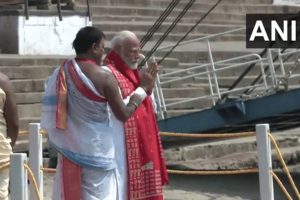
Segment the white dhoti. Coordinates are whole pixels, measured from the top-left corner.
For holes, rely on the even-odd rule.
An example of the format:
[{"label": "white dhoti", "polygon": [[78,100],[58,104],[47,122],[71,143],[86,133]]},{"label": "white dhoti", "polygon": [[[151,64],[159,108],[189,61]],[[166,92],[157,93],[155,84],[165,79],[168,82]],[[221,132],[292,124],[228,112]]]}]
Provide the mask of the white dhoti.
[{"label": "white dhoti", "polygon": [[[116,170],[111,170],[105,171],[93,168],[82,168],[81,175],[81,181],[82,179],[81,186],[82,186],[81,191],[81,199],[86,200],[117,200],[117,193]],[[52,200],[64,200],[63,188],[62,171],[62,157],[59,153],[58,158],[57,170],[56,173],[53,188],[53,193]]]}]

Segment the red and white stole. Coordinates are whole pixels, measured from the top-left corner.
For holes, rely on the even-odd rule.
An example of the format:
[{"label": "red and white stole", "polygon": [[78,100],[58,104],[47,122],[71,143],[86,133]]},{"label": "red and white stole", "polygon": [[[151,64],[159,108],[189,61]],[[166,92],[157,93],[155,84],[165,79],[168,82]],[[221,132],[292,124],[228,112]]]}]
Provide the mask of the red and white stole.
[{"label": "red and white stole", "polygon": [[[166,183],[168,183],[168,179],[162,147],[158,129],[150,97],[148,96],[129,119],[124,123],[128,173],[128,199],[131,200],[137,199],[158,200],[163,200],[163,195],[162,186]],[[117,80],[123,97],[124,99],[135,90],[139,85],[140,81],[139,72],[136,70],[131,70],[113,50],[112,52],[107,55],[104,62],[110,69]]]}]

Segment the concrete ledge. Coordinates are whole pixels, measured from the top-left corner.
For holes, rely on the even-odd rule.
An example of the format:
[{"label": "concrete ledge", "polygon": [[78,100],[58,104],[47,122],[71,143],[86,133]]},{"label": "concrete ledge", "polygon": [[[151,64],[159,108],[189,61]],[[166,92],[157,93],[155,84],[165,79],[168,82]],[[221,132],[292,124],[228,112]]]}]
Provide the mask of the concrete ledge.
[{"label": "concrete ledge", "polygon": [[[57,9],[52,9],[50,10],[29,10],[29,17],[32,16],[58,16],[58,12]],[[16,9],[10,9],[4,8],[6,9],[0,8],[0,16],[21,16],[24,14],[24,10]],[[62,10],[62,16],[72,16],[77,15],[83,17],[87,16],[87,12],[82,10]]]},{"label": "concrete ledge", "polygon": [[72,11],[62,11],[63,19],[61,22],[56,11],[42,11],[40,10],[30,11],[30,16],[28,21],[24,15],[24,11],[16,10],[2,10],[0,13],[0,36],[2,39],[0,42],[0,49],[2,49],[2,53],[18,54],[23,55],[71,55],[75,54],[72,48],[72,42],[79,29],[85,26],[91,26],[92,24],[84,12]]}]

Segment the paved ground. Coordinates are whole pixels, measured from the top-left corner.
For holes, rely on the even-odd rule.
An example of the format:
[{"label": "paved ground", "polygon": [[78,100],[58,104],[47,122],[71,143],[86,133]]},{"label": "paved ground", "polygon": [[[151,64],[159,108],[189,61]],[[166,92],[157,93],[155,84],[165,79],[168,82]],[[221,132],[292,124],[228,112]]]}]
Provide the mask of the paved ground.
[{"label": "paved ground", "polygon": [[[259,190],[258,175],[246,175],[224,176],[197,176],[175,175],[170,175],[170,185],[164,188],[165,200],[259,200]],[[44,200],[50,200],[51,198],[52,183],[53,175],[46,174],[44,178]],[[275,200],[281,200],[286,199],[280,189],[274,183],[275,193]],[[300,186],[300,176],[298,175],[293,177],[297,183],[298,189]],[[283,179],[287,187],[288,185],[285,179]],[[293,192],[289,189],[290,194],[293,195]]]},{"label": "paved ground", "polygon": [[[170,175],[170,184],[164,188],[165,200],[260,200],[259,187],[258,174],[251,174],[249,175],[231,175],[209,176],[200,176],[178,175]],[[53,174],[45,173],[44,176],[44,200],[50,200],[51,196],[53,180]],[[300,128],[275,133],[276,136],[284,135],[295,136],[300,136]],[[300,189],[300,168],[298,164],[293,170],[293,178],[296,182],[296,186]],[[287,199],[278,187],[276,183],[274,183],[275,195],[275,200]],[[294,194],[287,180],[287,178],[280,173],[280,177],[292,196]],[[246,140],[244,137],[238,140]],[[233,141],[227,140],[226,143]]]}]

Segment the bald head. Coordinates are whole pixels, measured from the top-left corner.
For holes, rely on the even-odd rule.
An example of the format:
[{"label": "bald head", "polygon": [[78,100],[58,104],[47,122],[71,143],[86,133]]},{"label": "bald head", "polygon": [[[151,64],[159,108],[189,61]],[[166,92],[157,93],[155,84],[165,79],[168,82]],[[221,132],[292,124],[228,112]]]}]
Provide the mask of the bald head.
[{"label": "bald head", "polygon": [[133,32],[126,30],[118,33],[114,36],[111,42],[111,46],[113,51],[115,51],[126,64],[132,69],[137,69],[138,62],[140,50],[140,42],[136,35]]}]

